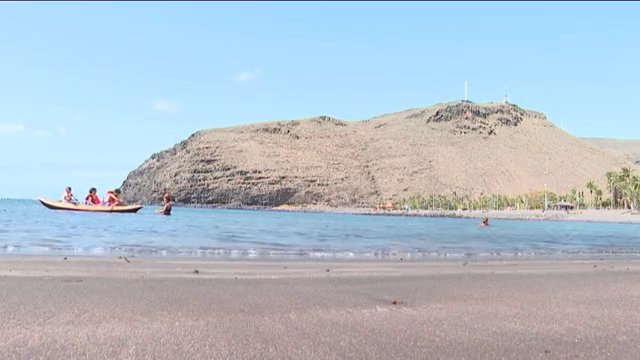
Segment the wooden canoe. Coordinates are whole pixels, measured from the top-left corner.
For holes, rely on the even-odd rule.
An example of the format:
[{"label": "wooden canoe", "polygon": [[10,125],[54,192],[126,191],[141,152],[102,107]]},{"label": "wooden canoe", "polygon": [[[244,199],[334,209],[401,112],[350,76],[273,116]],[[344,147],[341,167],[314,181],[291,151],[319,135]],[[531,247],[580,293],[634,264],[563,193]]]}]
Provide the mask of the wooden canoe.
[{"label": "wooden canoe", "polygon": [[80,211],[89,212],[116,213],[134,213],[138,211],[143,208],[143,205],[112,206],[114,207],[98,205],[86,205],[78,204],[78,205],[38,198],[41,204],[48,208],[48,209],[57,210]]}]

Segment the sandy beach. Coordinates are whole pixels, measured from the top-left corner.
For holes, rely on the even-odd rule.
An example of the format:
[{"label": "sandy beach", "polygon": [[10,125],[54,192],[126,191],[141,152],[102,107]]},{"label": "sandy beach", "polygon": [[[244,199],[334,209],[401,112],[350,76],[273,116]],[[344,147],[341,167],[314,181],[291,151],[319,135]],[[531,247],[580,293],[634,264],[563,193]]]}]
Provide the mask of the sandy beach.
[{"label": "sandy beach", "polygon": [[640,332],[640,259],[608,258],[555,260],[411,262],[257,262],[99,258],[7,257],[0,259],[0,352],[3,359],[62,359],[75,358],[110,359],[444,359],[637,358]]},{"label": "sandy beach", "polygon": [[334,208],[323,206],[316,206],[312,205],[302,206],[292,206],[284,205],[270,209],[275,211],[298,212],[321,212],[347,214],[367,215],[378,216],[400,216],[464,218],[481,219],[485,217],[492,219],[519,220],[564,221],[598,222],[617,223],[640,223],[640,213],[634,212],[627,210],[584,209],[567,211],[555,210],[548,210],[543,212],[542,210],[464,210],[385,210],[354,208]]},{"label": "sandy beach", "polygon": [[431,216],[436,217],[440,216],[449,217],[475,218],[480,219],[486,217],[492,219],[523,220],[564,221],[598,222],[619,223],[640,223],[640,213],[634,213],[629,210],[601,210],[586,209],[582,210],[573,210],[569,211],[551,210],[544,211],[538,210],[512,210],[458,211],[429,211],[407,212],[409,214],[414,214],[417,216]]}]

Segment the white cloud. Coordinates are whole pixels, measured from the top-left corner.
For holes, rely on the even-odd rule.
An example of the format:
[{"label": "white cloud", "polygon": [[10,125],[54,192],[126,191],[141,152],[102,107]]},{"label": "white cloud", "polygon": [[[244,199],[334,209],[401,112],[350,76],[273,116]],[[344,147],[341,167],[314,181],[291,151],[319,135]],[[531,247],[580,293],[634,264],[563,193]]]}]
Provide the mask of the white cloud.
[{"label": "white cloud", "polygon": [[41,129],[37,130],[33,133],[33,135],[34,137],[43,138],[49,137],[50,135],[49,131]]},{"label": "white cloud", "polygon": [[261,69],[255,69],[252,71],[245,71],[237,75],[235,79],[237,83],[242,84],[242,83],[246,83],[257,79],[261,74],[262,73]]},{"label": "white cloud", "polygon": [[180,109],[180,107],[178,103],[171,101],[162,99],[158,99],[153,102],[152,106],[155,111],[163,112],[168,113],[177,113]]},{"label": "white cloud", "polygon": [[0,123],[0,135],[10,135],[22,133],[25,129],[25,126],[22,124]]}]

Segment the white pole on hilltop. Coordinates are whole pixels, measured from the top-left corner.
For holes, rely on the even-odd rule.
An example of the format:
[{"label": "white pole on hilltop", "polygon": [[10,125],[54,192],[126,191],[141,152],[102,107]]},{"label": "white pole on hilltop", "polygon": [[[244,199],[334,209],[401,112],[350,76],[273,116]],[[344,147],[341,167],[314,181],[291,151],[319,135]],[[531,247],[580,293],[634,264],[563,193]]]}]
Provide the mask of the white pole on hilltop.
[{"label": "white pole on hilltop", "polygon": [[467,101],[468,99],[468,84],[466,80],[465,83],[465,96],[464,100]]}]

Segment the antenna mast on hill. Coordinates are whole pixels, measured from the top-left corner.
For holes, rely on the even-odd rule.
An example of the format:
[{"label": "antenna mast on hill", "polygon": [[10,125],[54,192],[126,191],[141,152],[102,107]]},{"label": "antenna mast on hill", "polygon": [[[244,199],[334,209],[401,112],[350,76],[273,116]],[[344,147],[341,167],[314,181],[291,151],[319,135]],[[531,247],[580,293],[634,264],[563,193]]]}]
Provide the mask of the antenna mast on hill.
[{"label": "antenna mast on hill", "polygon": [[468,101],[468,84],[466,80],[465,83],[465,95],[464,100],[467,101]]},{"label": "antenna mast on hill", "polygon": [[508,104],[508,88],[505,86],[504,104]]}]

